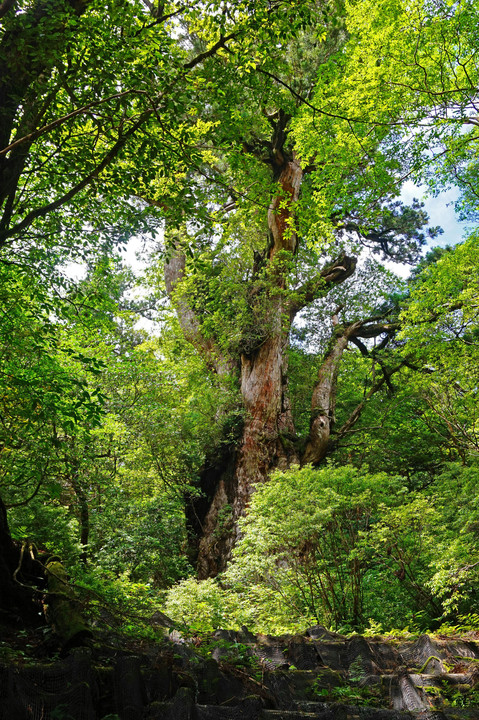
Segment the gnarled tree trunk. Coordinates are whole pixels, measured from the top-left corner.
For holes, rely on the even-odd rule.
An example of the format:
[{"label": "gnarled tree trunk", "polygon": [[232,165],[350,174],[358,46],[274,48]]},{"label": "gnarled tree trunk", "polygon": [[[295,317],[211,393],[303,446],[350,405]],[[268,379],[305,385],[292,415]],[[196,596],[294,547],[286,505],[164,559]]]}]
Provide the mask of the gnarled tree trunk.
[{"label": "gnarled tree trunk", "polygon": [[288,117],[280,112],[268,153],[276,187],[268,211],[268,237],[262,259],[263,281],[252,287],[250,309],[256,336],[255,343],[246,342],[239,357],[226,357],[210,333],[202,334],[201,317],[186,294],[181,294],[180,284],[187,267],[181,237],[172,237],[173,253],[164,270],[167,290],[174,303],[184,335],[202,353],[210,367],[220,375],[239,368],[239,381],[244,410],[243,430],[229,456],[205,468],[200,484],[204,494],[193,506],[190,518],[198,536],[198,575],[202,579],[224,571],[239,533],[238,521],[246,512],[256,484],[265,482],[273,469],[287,467],[292,464],[319,463],[328,452],[333,428],[338,371],[344,350],[367,321],[341,326],[336,320],[333,336],[318,373],[318,379],[313,390],[310,433],[304,442],[297,439],[288,396],[288,345],[291,326],[297,313],[317,298],[324,297],[331,289],[351,276],[356,270],[356,259],[342,254],[319,270],[301,287],[291,292],[288,286],[288,262],[297,252],[298,240],[295,224],[295,206],[299,198],[303,174],[300,163],[293,153],[287,153],[284,148]]},{"label": "gnarled tree trunk", "polygon": [[294,434],[294,426],[289,404],[287,389],[287,334],[279,333],[264,342],[258,350],[252,354],[241,358],[241,390],[245,411],[245,420],[242,436],[237,446],[234,465],[218,479],[218,485],[203,523],[203,530],[199,548],[198,573],[200,578],[215,575],[224,569],[237,537],[237,521],[245,512],[255,485],[265,481],[273,468],[286,467],[293,462],[298,462],[299,458],[294,445],[290,439]]},{"label": "gnarled tree trunk", "polygon": [[[184,335],[202,353],[210,367],[220,375],[229,372],[233,366],[239,367],[239,380],[244,409],[243,431],[228,462],[219,462],[216,473],[212,466],[205,469],[202,485],[205,495],[195,506],[193,520],[200,537],[198,552],[198,575],[202,578],[215,575],[225,568],[238,535],[238,520],[245,513],[255,486],[266,480],[273,468],[283,468],[302,461],[298,448],[288,394],[288,348],[291,325],[297,312],[312,299],[348,277],[355,271],[355,260],[344,256],[319,272],[317,278],[295,294],[294,302],[287,295],[287,275],[283,263],[285,257],[294,257],[298,241],[294,223],[294,207],[299,197],[303,173],[300,163],[294,155],[286,156],[282,147],[283,139],[280,128],[273,139],[271,159],[277,190],[272,199],[268,212],[269,235],[264,256],[267,269],[267,290],[262,289],[261,310],[251,309],[259,339],[252,349],[244,350],[239,358],[227,359],[210,336],[204,337],[201,331],[201,321],[186,297],[175,292],[186,271],[186,259],[181,247],[181,238],[173,238],[173,253],[165,268],[166,289],[174,301]],[[334,354],[335,366],[328,387],[323,383],[322,393],[334,397],[337,372],[341,352]],[[323,443],[311,442],[308,447],[314,447],[314,461],[326,452],[327,438],[324,432]],[[315,398],[319,397],[320,392],[317,384]],[[346,332],[342,350],[347,342]],[[329,406],[333,402],[322,399]]]}]

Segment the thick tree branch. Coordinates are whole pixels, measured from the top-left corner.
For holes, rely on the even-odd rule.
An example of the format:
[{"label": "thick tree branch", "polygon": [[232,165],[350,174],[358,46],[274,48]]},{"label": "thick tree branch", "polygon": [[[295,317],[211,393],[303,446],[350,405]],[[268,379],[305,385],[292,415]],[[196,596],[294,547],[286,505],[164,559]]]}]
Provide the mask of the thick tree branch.
[{"label": "thick tree branch", "polygon": [[333,286],[340,284],[353,275],[356,269],[357,261],[356,257],[349,257],[343,252],[337,259],[323,268],[318,275],[308,281],[300,288],[295,291],[294,297],[290,302],[290,316],[292,320],[298,312],[315,300],[324,296],[330,291]]},{"label": "thick tree branch", "polygon": [[[318,378],[313,390],[312,401],[310,433],[301,464],[319,463],[345,433],[350,431],[359,418],[369,399],[385,384],[393,391],[390,380],[391,376],[408,363],[406,358],[392,368],[387,368],[380,358],[376,357],[377,348],[371,351],[359,338],[371,338],[386,333],[386,338],[380,343],[384,348],[393,332],[399,327],[399,323],[380,322],[377,316],[353,322],[347,326],[339,326],[336,321],[331,341],[318,373]],[[382,376],[375,382],[361,402],[357,406],[343,425],[335,434],[334,445],[331,439],[335,418],[335,409],[338,373],[343,353],[349,342],[353,342],[365,357],[374,356],[382,371]]]},{"label": "thick tree branch", "polygon": [[[64,13],[64,4],[59,0],[48,2],[38,0],[22,16],[21,21],[15,29],[6,31],[0,43],[0,108],[2,109],[0,127],[0,147],[8,144],[15,114],[29,87],[41,74],[49,73],[66,39]],[[72,9],[74,15],[79,16],[86,10],[89,0],[69,0],[68,4]],[[58,23],[49,27],[49,33],[45,34],[45,21],[53,22],[58,16]],[[0,9],[4,7],[9,0],[5,0]]]},{"label": "thick tree branch", "polygon": [[6,15],[7,12],[14,6],[15,0],[4,0],[0,5],[0,18],[1,18]]},{"label": "thick tree branch", "polygon": [[91,184],[113,160],[120,152],[126,144],[130,137],[132,137],[153,113],[153,109],[148,109],[141,114],[139,119],[123,134],[104,156],[95,168],[79,182],[75,185],[66,193],[50,203],[31,211],[18,223],[9,229],[4,230],[0,235],[0,247],[6,244],[10,237],[16,236],[32,224],[32,222],[38,218],[43,217],[58,209],[70,201],[80,192]]},{"label": "thick tree branch", "polygon": [[379,322],[371,324],[367,324],[368,321],[364,321],[365,323],[355,334],[355,338],[361,338],[368,339],[376,337],[384,333],[388,333],[390,335],[399,329],[400,323],[396,321],[386,322]]},{"label": "thick tree branch", "polygon": [[145,94],[145,91],[130,89],[123,92],[112,95],[100,100],[92,102],[76,109],[67,114],[62,116],[47,124],[38,128],[31,132],[16,139],[6,147],[0,150],[0,156],[5,155],[20,145],[26,143],[30,143],[64,123],[74,118],[110,101],[120,99],[131,94]]},{"label": "thick tree branch", "polygon": [[208,50],[200,53],[191,60],[183,65],[184,69],[187,70],[194,68],[204,60],[209,58],[215,55],[219,49],[224,48],[228,41],[237,37],[238,33],[231,33],[225,36],[221,36],[219,40]]},{"label": "thick tree branch", "polygon": [[185,254],[179,242],[173,242],[173,254],[164,265],[164,275],[166,288],[168,295],[172,301],[176,311],[184,336],[202,355],[210,368],[219,375],[229,375],[234,368],[234,363],[222,354],[212,338],[207,338],[203,336],[200,320],[185,295],[178,291],[178,287],[185,275],[186,261]]}]

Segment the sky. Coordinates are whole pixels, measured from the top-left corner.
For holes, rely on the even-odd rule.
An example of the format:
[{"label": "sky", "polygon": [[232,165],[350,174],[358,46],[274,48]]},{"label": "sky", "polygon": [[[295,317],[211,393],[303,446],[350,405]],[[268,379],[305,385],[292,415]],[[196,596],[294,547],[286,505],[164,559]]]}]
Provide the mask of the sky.
[{"label": "sky", "polygon": [[[436,197],[427,197],[427,189],[409,181],[404,184],[400,198],[407,204],[411,204],[414,197],[424,202],[424,208],[429,216],[429,226],[440,226],[444,232],[437,237],[427,242],[427,247],[433,247],[458,244],[463,239],[466,229],[471,226],[467,223],[459,221],[455,212],[454,205],[459,196],[458,188],[453,188],[441,193]],[[385,262],[387,267],[401,277],[407,278],[412,270],[411,265],[402,265],[390,262]]]},{"label": "sky", "polygon": [[[434,226],[440,226],[445,230],[443,234],[434,239],[429,241],[428,246],[435,246],[454,245],[462,240],[469,224],[459,221],[455,212],[454,204],[459,194],[457,189],[453,188],[445,192],[440,193],[437,197],[427,197],[427,188],[418,186],[409,181],[405,183],[400,197],[407,204],[411,204],[414,197],[425,202],[425,209],[429,216],[429,225]],[[132,238],[122,253],[123,260],[139,275],[146,269],[146,263],[136,255],[143,249],[142,242],[137,238]],[[408,265],[386,262],[387,267],[401,277],[408,278],[412,268]],[[137,324],[137,329],[142,329],[153,335],[157,332],[158,328],[156,324],[142,317]],[[138,297],[142,296],[142,290],[139,286],[132,294]],[[75,274],[82,273],[83,267],[77,266]]]},{"label": "sky", "polygon": [[452,188],[445,192],[440,193],[437,197],[425,197],[426,189],[416,185],[409,181],[404,184],[403,189],[401,194],[401,198],[406,204],[410,204],[414,197],[424,201],[425,205],[425,210],[428,212],[431,226],[442,226],[444,233],[428,243],[428,245],[436,246],[453,245],[461,241],[468,224],[468,223],[458,221],[454,208],[454,204],[460,194],[456,188]]}]

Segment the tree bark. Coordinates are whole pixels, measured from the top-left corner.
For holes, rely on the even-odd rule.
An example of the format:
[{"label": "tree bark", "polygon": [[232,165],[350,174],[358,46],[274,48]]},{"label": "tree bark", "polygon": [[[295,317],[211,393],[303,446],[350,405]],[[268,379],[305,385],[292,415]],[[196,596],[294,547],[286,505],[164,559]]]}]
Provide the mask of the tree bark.
[{"label": "tree bark", "polygon": [[[84,644],[92,635],[91,630],[83,618],[74,592],[68,582],[66,571],[58,558],[48,559],[48,554],[40,555],[30,541],[18,542],[12,539],[8,524],[6,506],[0,497],[0,616],[4,621],[36,626],[42,622],[42,605],[41,600],[46,598],[47,608],[47,621],[51,623],[61,642],[64,649]],[[48,592],[44,594],[47,586]]]},{"label": "tree bark", "polygon": [[265,481],[273,468],[285,468],[290,464],[299,460],[294,441],[294,425],[288,398],[287,367],[287,349],[288,335],[284,332],[266,340],[256,353],[241,358],[241,389],[245,411],[245,419],[243,433],[236,451],[234,465],[221,475],[210,506],[202,524],[202,536],[199,547],[198,564],[198,577],[203,578],[215,575],[225,569],[238,535],[238,520],[246,511],[255,485]]},{"label": "tree bark", "polygon": [[187,298],[180,293],[176,293],[179,284],[185,275],[186,259],[179,237],[171,238],[173,249],[170,259],[165,263],[164,270],[165,285],[169,297],[173,301],[184,337],[203,355],[210,369],[220,375],[227,375],[235,368],[235,362],[230,359],[226,358],[215,343],[213,338],[206,338],[202,335],[200,322],[194,310],[189,303]]},{"label": "tree bark", "polygon": [[47,607],[46,615],[48,620],[61,642],[63,650],[82,645],[93,636],[81,613],[81,607],[69,583],[66,571],[62,563],[57,559],[53,558],[45,567],[48,585],[48,593],[46,597]]},{"label": "tree bark", "polygon": [[300,461],[291,439],[296,435],[288,395],[287,352],[291,319],[289,308],[282,292],[286,287],[286,278],[279,255],[282,250],[291,257],[297,249],[297,237],[294,222],[294,205],[298,201],[303,173],[299,162],[295,156],[287,157],[282,153],[281,123],[272,145],[272,161],[278,188],[272,199],[268,212],[269,242],[268,257],[267,328],[264,317],[256,317],[260,330],[260,346],[242,354],[240,361],[240,384],[245,414],[243,434],[237,449],[233,472],[220,478],[209,509],[204,519],[198,557],[198,576],[203,578],[214,575],[224,570],[238,536],[238,520],[246,511],[255,485],[265,481],[273,467],[285,467],[292,462]]},{"label": "tree bark", "polygon": [[42,576],[43,566],[35,557],[33,546],[29,543],[20,544],[12,539],[8,524],[6,507],[0,497],[0,610],[3,616],[17,621],[21,618],[25,623],[38,622],[40,606],[35,600],[35,587],[30,587],[31,582],[38,583]]},{"label": "tree bark", "polygon": [[[11,27],[5,31],[0,43],[0,150],[10,143],[15,118],[21,106],[23,109],[23,131],[31,131],[30,122],[31,107],[35,104],[35,94],[28,98],[33,83],[43,75],[48,76],[56,60],[61,54],[67,39],[67,26],[64,15],[65,5],[57,0],[50,2],[38,0],[23,15],[17,14],[13,23],[14,3],[3,3],[4,15],[12,15]],[[4,231],[9,225],[13,201],[20,176],[23,170],[29,147],[27,143],[9,156],[0,155],[0,207],[4,206],[0,227]],[[66,4],[70,6],[72,17],[82,15],[88,3],[82,0],[72,0]]]},{"label": "tree bark", "polygon": [[77,498],[79,506],[80,542],[82,549],[80,554],[80,558],[83,563],[86,564],[88,560],[89,552],[88,547],[89,543],[90,523],[88,498],[79,478],[78,466],[73,464],[72,473],[69,479],[72,488]]}]

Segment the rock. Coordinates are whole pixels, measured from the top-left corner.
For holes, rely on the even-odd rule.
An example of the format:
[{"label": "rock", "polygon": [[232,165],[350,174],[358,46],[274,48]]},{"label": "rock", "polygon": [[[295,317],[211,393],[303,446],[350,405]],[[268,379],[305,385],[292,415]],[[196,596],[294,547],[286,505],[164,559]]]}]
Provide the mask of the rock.
[{"label": "rock", "polygon": [[135,656],[119,657],[116,665],[114,678],[115,694],[115,705],[119,716],[124,720],[142,720],[144,712],[146,697],[146,693],[140,666],[140,658]]},{"label": "rock", "polygon": [[310,637],[314,640],[318,640],[328,642],[340,641],[341,642],[346,641],[346,637],[337,633],[328,630],[322,626],[316,625],[306,630],[306,636]]},{"label": "rock", "polygon": [[160,611],[156,611],[150,618],[150,624],[153,626],[160,626],[166,628],[176,628],[176,623],[170,618],[166,615]]},{"label": "rock", "polygon": [[[121,649],[128,641],[110,634],[104,649],[97,642],[92,649],[76,648],[62,661],[51,663],[0,662],[0,720],[32,720],[33,715],[49,720],[62,713],[71,720],[96,720],[117,715],[123,720],[341,720],[479,720],[479,707],[472,704],[479,685],[478,646],[473,641],[425,636],[411,642],[391,642],[357,636],[346,638],[314,627],[304,636],[258,636],[253,643],[241,643],[237,664],[226,656],[226,663],[201,656],[189,642],[135,643],[136,651],[128,653]],[[237,643],[238,634],[225,631],[214,636],[229,645],[229,653]]]}]

